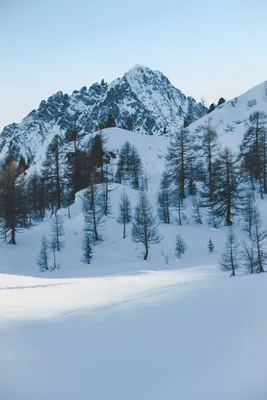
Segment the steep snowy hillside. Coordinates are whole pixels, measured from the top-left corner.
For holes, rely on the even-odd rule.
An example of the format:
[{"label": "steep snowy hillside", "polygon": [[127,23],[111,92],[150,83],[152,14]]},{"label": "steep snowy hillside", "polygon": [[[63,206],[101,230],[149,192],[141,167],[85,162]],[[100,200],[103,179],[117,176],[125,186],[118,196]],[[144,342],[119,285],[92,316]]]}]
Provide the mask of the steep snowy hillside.
[{"label": "steep snowy hillside", "polygon": [[36,151],[40,154],[40,149],[46,147],[56,133],[64,135],[69,128],[78,128],[82,134],[92,132],[98,127],[99,123],[106,121],[109,112],[113,113],[118,127],[125,127],[130,118],[134,131],[146,134],[161,134],[165,127],[169,132],[175,130],[182,122],[186,115],[192,120],[199,118],[205,111],[200,103],[196,102],[192,97],[187,97],[174,87],[162,73],[142,66],[136,66],[130,70],[122,77],[108,84],[103,81],[99,84],[95,83],[90,88],[83,87],[80,91],[76,90],[70,95],[59,92],[50,97],[47,101],[42,101],[38,109],[33,111],[18,124],[12,124],[5,127],[0,135],[0,161],[6,154],[11,153],[17,160],[21,154],[30,162],[36,161]]},{"label": "steep snowy hillside", "polygon": [[212,112],[191,124],[190,127],[191,132],[196,132],[201,125],[205,125],[209,122],[216,130],[219,136],[221,145],[222,147],[229,146],[234,152],[239,150],[239,146],[241,143],[246,127],[245,123],[250,114],[254,111],[263,111],[267,112],[267,81],[260,84],[238,97],[224,103],[219,106]]},{"label": "steep snowy hillside", "polygon": [[[83,191],[77,193],[75,203],[70,206],[70,219],[66,208],[58,211],[63,220],[65,248],[56,254],[59,270],[40,272],[36,262],[42,236],[49,237],[54,216],[45,218],[44,222],[17,234],[17,246],[0,243],[1,260],[0,265],[0,398],[7,400],[35,399],[44,400],[72,399],[85,400],[89,398],[100,400],[112,399],[195,400],[265,400],[267,393],[266,377],[267,363],[267,348],[264,344],[267,336],[267,326],[263,311],[267,300],[266,291],[267,280],[265,274],[243,276],[242,268],[235,280],[219,270],[218,261],[225,246],[227,227],[212,228],[206,224],[196,226],[192,221],[192,197],[185,199],[186,225],[162,224],[158,227],[163,237],[162,242],[150,246],[148,261],[143,260],[143,246],[131,241],[131,223],[127,227],[127,237],[122,239],[122,225],[117,222],[119,196],[124,186],[113,183],[110,187],[112,214],[105,218],[104,240],[94,247],[90,266],[82,262],[83,227],[82,203]],[[155,213],[156,207],[156,196],[165,161],[164,157],[169,141],[169,137],[143,135],[111,127],[104,132],[108,139],[107,147],[116,153],[126,140],[135,146],[139,153],[146,171],[148,184],[148,196]],[[178,261],[174,251],[176,234],[181,234],[188,247],[184,257]],[[126,190],[134,208],[137,202],[137,191],[127,186]],[[237,224],[235,228],[240,244],[246,234],[242,229],[242,224]],[[264,200],[258,203],[263,217],[267,221],[266,204]],[[206,248],[211,237],[216,251],[211,255]],[[43,156],[43,151],[40,147],[35,152],[40,160]],[[211,116],[214,120],[223,109],[218,109]],[[240,138],[238,134],[231,146],[237,145]],[[42,166],[40,161],[30,168],[34,169]],[[225,137],[220,131],[221,141]]]}]

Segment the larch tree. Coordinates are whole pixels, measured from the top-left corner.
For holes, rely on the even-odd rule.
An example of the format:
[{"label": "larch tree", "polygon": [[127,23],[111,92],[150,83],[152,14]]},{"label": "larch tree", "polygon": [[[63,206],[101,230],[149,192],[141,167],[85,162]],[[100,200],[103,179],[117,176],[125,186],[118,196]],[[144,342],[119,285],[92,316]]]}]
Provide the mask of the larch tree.
[{"label": "larch tree", "polygon": [[184,128],[180,128],[176,133],[171,140],[166,157],[166,164],[169,174],[175,185],[176,189],[179,193],[182,200],[185,198],[185,184],[188,173],[189,167],[189,161],[191,153],[191,148],[190,146],[192,142],[188,129]]},{"label": "larch tree", "polygon": [[117,220],[118,223],[123,224],[123,239],[126,238],[126,225],[127,225],[131,222],[132,218],[132,208],[130,199],[125,189],[123,189],[120,196],[119,205],[119,214]]},{"label": "larch tree", "polygon": [[152,207],[148,199],[147,191],[141,189],[139,192],[139,198],[138,203],[135,209],[132,227],[132,240],[137,243],[142,243],[145,248],[144,260],[146,260],[148,256],[149,252],[149,244],[156,244],[160,242],[162,238],[158,230],[158,223],[157,218],[153,213]]},{"label": "larch tree", "polygon": [[261,217],[259,211],[257,207],[254,207],[252,223],[251,241],[252,241],[254,247],[255,257],[254,272],[256,273],[260,273],[264,272],[264,265],[267,259],[267,230],[262,227],[262,222]]},{"label": "larch tree", "polygon": [[231,271],[231,275],[229,276],[235,276],[236,272],[236,271],[240,266],[240,251],[236,236],[232,228],[230,227],[228,232],[227,235],[227,240],[225,250],[219,262],[220,268],[224,271]]},{"label": "larch tree", "polygon": [[43,169],[42,173],[46,188],[46,193],[47,201],[50,205],[52,214],[61,208],[63,201],[62,197],[63,193],[63,175],[61,153],[61,139],[59,135],[55,135],[50,144],[48,145],[46,153],[46,157],[43,163]]},{"label": "larch tree", "polygon": [[65,233],[64,228],[62,217],[57,214],[56,213],[52,220],[51,231],[51,236],[53,239],[54,244],[55,242],[56,249],[57,251],[61,251],[64,248],[65,244],[64,240],[63,239]]},{"label": "larch tree", "polygon": [[202,201],[202,206],[209,206],[213,200],[213,195],[214,195],[216,175],[215,172],[215,160],[218,155],[219,151],[219,147],[217,133],[215,129],[209,124],[203,127],[202,150],[205,162],[205,170],[206,168],[205,175],[206,175],[205,180],[204,189],[201,193]]},{"label": "larch tree", "polygon": [[176,257],[180,260],[185,253],[187,248],[187,246],[183,238],[179,234],[176,236],[175,253]]},{"label": "larch tree", "polygon": [[235,215],[242,211],[242,203],[244,198],[241,183],[242,179],[239,168],[239,162],[232,153],[230,149],[226,147],[220,154],[218,160],[218,169],[220,172],[217,177],[213,197],[212,205],[214,214],[219,221],[224,221],[225,225],[229,226],[233,224],[233,219]]},{"label": "larch tree", "polygon": [[41,242],[41,248],[37,258],[37,263],[41,272],[43,272],[47,270],[49,270],[49,245],[47,240],[45,236],[43,236]]},{"label": "larch tree", "polygon": [[263,193],[267,193],[267,123],[267,114],[262,111],[254,111],[249,117],[246,123],[247,129],[244,135],[240,148],[242,160],[242,169],[246,172],[253,184],[254,179],[258,181],[260,185],[260,194],[263,199]]},{"label": "larch tree", "polygon": [[157,195],[157,213],[160,220],[162,222],[166,224],[170,224],[171,216],[171,207],[173,204],[173,197],[171,191],[171,179],[167,172],[165,171],[164,170],[160,183],[160,187],[159,191]]}]

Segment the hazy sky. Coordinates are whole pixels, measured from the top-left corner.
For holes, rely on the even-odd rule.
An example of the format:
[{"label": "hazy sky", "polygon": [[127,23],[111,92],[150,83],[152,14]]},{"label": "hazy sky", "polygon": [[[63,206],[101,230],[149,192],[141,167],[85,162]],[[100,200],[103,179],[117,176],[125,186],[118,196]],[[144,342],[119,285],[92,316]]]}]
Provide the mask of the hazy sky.
[{"label": "hazy sky", "polygon": [[69,93],[83,86],[88,86],[104,78],[108,82],[120,76],[136,64],[142,64],[162,71],[177,88],[199,100],[203,95],[208,105],[222,96],[229,99],[243,92],[267,79],[267,53],[266,49],[267,31],[267,4],[265,0],[122,0],[0,0],[0,128],[9,123],[18,122],[44,99],[59,90]]}]

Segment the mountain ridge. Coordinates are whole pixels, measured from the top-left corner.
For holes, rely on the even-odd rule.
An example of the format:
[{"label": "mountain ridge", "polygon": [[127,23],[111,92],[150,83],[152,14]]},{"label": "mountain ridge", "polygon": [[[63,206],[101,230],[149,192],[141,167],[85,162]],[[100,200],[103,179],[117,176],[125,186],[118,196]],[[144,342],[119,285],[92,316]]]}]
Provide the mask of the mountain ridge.
[{"label": "mountain ridge", "polygon": [[4,127],[0,135],[1,140],[0,151],[0,160],[10,153],[16,160],[22,155],[31,163],[36,160],[35,155],[36,146],[45,146],[55,134],[64,134],[69,128],[77,128],[82,135],[95,131],[101,122],[105,121],[110,111],[114,115],[118,127],[124,127],[128,118],[132,120],[134,130],[142,134],[161,134],[165,128],[169,132],[175,131],[182,123],[185,117],[189,117],[191,121],[198,119],[207,109],[203,109],[203,105],[190,96],[185,96],[179,89],[175,88],[163,73],[138,64],[132,68],[121,77],[114,80],[108,84],[103,80],[99,83],[94,83],[89,87],[84,86],[79,90],[75,90],[69,95],[59,91],[51,96],[46,100],[42,100],[38,108],[33,110],[19,123],[13,123]]}]

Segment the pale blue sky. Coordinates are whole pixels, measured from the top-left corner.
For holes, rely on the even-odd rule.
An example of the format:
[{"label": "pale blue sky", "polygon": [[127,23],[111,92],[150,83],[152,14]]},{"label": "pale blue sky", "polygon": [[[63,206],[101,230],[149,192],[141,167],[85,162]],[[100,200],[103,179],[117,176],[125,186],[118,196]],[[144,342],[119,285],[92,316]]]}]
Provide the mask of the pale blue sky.
[{"label": "pale blue sky", "polygon": [[0,103],[0,128],[9,123],[18,122],[44,99],[59,90],[69,93],[83,86],[88,86],[104,77],[107,82],[120,76],[136,64],[143,64],[153,69],[161,70],[175,86],[198,100],[203,96],[208,104],[223,96],[230,99],[267,79],[267,53],[266,49],[267,31],[267,0],[190,0],[71,0],[0,0],[0,74],[1,78]]}]

